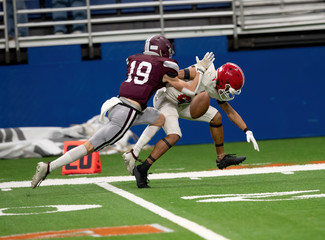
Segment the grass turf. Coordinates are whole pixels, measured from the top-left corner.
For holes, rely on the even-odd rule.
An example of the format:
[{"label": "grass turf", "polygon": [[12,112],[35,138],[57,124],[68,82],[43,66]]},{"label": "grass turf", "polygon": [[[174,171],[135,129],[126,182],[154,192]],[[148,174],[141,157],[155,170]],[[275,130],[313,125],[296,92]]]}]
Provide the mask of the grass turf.
[{"label": "grass turf", "polygon": [[[184,217],[230,239],[325,239],[325,231],[323,227],[325,223],[325,203],[324,198],[289,200],[291,196],[273,197],[266,198],[273,201],[210,202],[199,203],[194,200],[185,200],[181,198],[185,196],[216,194],[240,194],[274,192],[318,190],[315,194],[325,194],[325,180],[324,171],[311,171],[286,174],[281,173],[194,179],[151,180],[151,189],[137,189],[134,182],[120,182],[112,184],[168,210],[179,216]],[[94,184],[72,185],[41,187],[33,190],[29,188],[16,188],[10,191],[0,191],[0,208],[11,208],[6,212],[21,213],[40,212],[53,209],[51,207],[41,208],[39,206],[66,204],[100,204],[101,208],[61,213],[9,216],[0,216],[0,236],[54,230],[75,229],[112,226],[136,225],[158,223],[173,230],[173,233],[131,235],[108,237],[115,239],[183,239],[192,240],[201,238],[189,231],[129,201],[103,189]],[[248,156],[243,165],[273,164],[281,163],[305,164],[311,161],[325,161],[325,137],[311,138],[259,141],[261,153],[254,151],[252,145],[245,142],[231,143],[226,143],[226,152]],[[215,162],[216,154],[212,144],[175,146],[151,167],[152,173],[198,171],[215,169]],[[53,157],[44,159],[30,159],[0,160],[0,182],[31,180],[37,161],[52,161]],[[128,176],[120,154],[101,156],[103,172],[99,174],[87,175],[87,177],[110,176]],[[57,170],[49,175],[48,179],[55,178],[69,178],[73,184],[73,178],[81,176],[62,176],[61,171]],[[70,237],[66,239],[94,239],[91,237]],[[140,157],[145,158],[151,151],[143,151]],[[19,207],[33,207],[30,209],[24,209]]]},{"label": "grass turf", "polygon": [[[313,161],[325,160],[325,137],[316,137],[314,138],[304,138],[277,140],[273,140],[259,141],[260,152],[255,151],[250,143],[243,142],[225,143],[225,151],[228,153],[234,153],[248,157],[242,165],[253,164],[284,163],[292,163],[301,164]],[[216,155],[213,144],[203,144],[199,145],[186,145],[174,146],[153,165],[150,172],[157,173],[161,172],[194,171],[208,170],[216,168],[215,159],[216,161]],[[1,167],[0,170],[0,182],[28,180],[33,176],[37,162],[42,161],[53,161],[56,157],[49,157],[41,159],[37,158],[8,160],[0,160]],[[125,169],[121,154],[114,154],[101,156],[101,162],[103,171],[98,175],[103,176],[114,176],[129,175]],[[49,174],[48,178],[65,178],[68,176],[62,176],[60,169]],[[150,150],[141,151],[140,158],[144,159],[150,154]],[[98,176],[95,174],[88,177]],[[73,178],[72,174],[70,177]]]}]

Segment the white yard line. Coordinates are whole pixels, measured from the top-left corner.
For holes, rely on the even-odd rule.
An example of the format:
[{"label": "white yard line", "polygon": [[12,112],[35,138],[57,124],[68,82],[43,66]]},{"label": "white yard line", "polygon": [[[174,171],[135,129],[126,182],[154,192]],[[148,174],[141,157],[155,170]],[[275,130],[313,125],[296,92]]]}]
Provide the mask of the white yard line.
[{"label": "white yard line", "polygon": [[107,190],[127,199],[140,206],[147,209],[152,212],[182,227],[207,240],[225,240],[228,239],[196,223],[182,217],[178,216],[167,210],[158,206],[139,197],[131,193],[111,185],[107,183],[97,183],[97,185]]},{"label": "white yard line", "polygon": [[[173,173],[169,173],[149,174],[149,180],[166,179],[186,178],[195,179],[209,177],[237,176],[242,175],[262,174],[273,173],[284,173],[300,171],[304,171],[325,170],[325,164],[308,164],[304,165],[297,165],[274,167],[249,168],[241,169],[223,170],[203,171],[191,172]],[[117,176],[115,177],[94,177],[70,178],[64,179],[48,179],[43,182],[40,187],[44,186],[63,185],[92,184],[105,182],[109,183],[116,182],[135,181],[135,178],[132,176]],[[5,191],[15,188],[27,187],[31,187],[30,181],[12,181],[10,182],[4,182],[0,183],[0,190]]]},{"label": "white yard line", "polygon": [[[166,210],[133,194],[109,184],[112,182],[135,181],[134,176],[118,176],[116,177],[90,177],[62,179],[48,179],[42,183],[41,187],[47,186],[62,185],[91,184],[95,184],[103,188],[129,200],[166,219],[182,227],[207,240],[225,240],[226,238],[196,223],[182,217],[178,216],[173,213]],[[166,179],[185,178],[196,179],[208,177],[236,176],[241,175],[276,173],[283,173],[301,171],[325,170],[325,164],[308,164],[306,165],[285,166],[277,167],[272,167],[250,168],[245,169],[223,170],[189,172],[177,173],[171,173],[151,174],[149,179]],[[13,188],[30,187],[30,181],[14,181],[12,182],[6,182],[0,183],[0,190],[5,191],[9,191]]]}]

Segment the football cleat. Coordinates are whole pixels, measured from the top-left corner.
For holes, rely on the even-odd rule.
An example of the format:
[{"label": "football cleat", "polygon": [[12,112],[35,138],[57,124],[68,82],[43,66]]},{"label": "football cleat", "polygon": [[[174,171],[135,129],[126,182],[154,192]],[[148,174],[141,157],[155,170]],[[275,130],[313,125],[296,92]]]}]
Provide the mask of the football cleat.
[{"label": "football cleat", "polygon": [[139,165],[137,166],[135,166],[133,170],[133,175],[135,176],[138,188],[150,188],[150,186],[148,186],[148,183],[149,181],[147,177],[147,173],[144,173],[142,172],[138,169]]},{"label": "football cleat", "polygon": [[33,189],[41,184],[42,181],[45,180],[45,179],[49,173],[49,165],[50,163],[39,162],[37,165],[36,170],[36,172],[32,179],[31,184],[31,186]]},{"label": "football cleat", "polygon": [[135,168],[136,160],[137,162],[137,157],[133,154],[133,150],[129,151],[131,152],[125,152],[122,156],[123,159],[127,170],[132,176],[133,174],[133,169]]},{"label": "football cleat", "polygon": [[236,157],[235,154],[226,154],[222,160],[218,162],[218,161],[216,162],[219,169],[223,169],[228,167],[229,166],[233,165],[237,165],[244,161],[246,158],[247,157],[243,156]]}]

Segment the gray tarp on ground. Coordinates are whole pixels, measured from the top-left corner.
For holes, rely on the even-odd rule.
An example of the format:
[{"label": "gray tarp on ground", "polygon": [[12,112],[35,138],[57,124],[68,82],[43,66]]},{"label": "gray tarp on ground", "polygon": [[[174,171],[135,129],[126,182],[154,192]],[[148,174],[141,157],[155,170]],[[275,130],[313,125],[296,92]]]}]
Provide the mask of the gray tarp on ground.
[{"label": "gray tarp on ground", "polygon": [[[99,121],[99,114],[85,123],[71,126],[66,128],[60,127],[31,127],[9,128],[0,128],[0,159],[6,159],[40,157],[44,157],[61,155],[63,152],[64,141],[87,140],[100,128],[105,124]],[[110,154],[127,151],[132,148],[131,140],[135,141],[137,136],[129,130],[122,139],[113,145],[103,149],[99,154]]]}]

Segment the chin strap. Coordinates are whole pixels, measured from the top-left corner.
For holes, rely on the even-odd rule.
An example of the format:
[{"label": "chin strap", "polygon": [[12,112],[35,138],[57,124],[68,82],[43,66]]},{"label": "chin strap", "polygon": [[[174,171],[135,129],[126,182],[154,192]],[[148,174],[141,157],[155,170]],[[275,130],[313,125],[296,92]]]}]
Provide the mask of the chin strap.
[{"label": "chin strap", "polygon": [[239,95],[241,92],[241,90],[236,90],[231,87],[230,86],[229,91],[230,93],[234,95]]},{"label": "chin strap", "polygon": [[220,96],[223,100],[224,101],[229,101],[234,99],[235,97],[235,95],[239,95],[241,93],[241,89],[237,90],[236,90],[228,85],[226,85],[226,89],[229,86],[229,89],[228,90],[220,89],[219,88],[218,92]]}]

